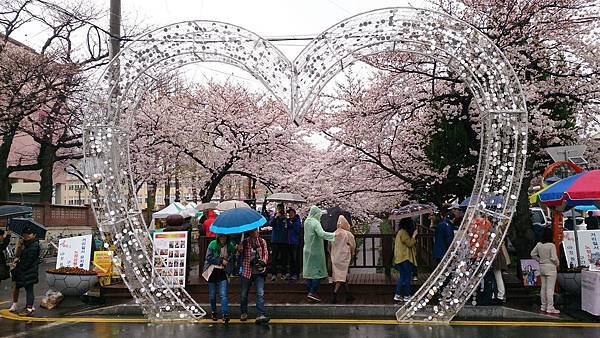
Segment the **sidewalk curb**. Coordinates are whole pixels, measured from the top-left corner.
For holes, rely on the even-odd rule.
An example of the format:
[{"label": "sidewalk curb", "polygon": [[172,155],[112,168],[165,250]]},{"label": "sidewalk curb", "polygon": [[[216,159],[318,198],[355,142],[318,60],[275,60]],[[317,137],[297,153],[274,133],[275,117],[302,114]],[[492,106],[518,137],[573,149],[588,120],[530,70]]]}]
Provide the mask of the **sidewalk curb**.
[{"label": "sidewalk curb", "polygon": [[[319,304],[271,304],[266,306],[268,314],[273,318],[328,318],[351,319],[395,319],[395,314],[399,307],[387,305],[341,305]],[[564,318],[500,306],[465,306],[453,320],[484,320],[489,321],[500,320],[533,321],[564,321]],[[69,315],[75,316],[142,316],[143,312],[138,305],[129,303],[109,306],[96,309],[74,312]],[[231,316],[236,318],[240,313],[239,304],[229,304]],[[205,311],[209,312],[210,304],[199,304]],[[249,304],[250,313],[254,313],[254,304]]]}]

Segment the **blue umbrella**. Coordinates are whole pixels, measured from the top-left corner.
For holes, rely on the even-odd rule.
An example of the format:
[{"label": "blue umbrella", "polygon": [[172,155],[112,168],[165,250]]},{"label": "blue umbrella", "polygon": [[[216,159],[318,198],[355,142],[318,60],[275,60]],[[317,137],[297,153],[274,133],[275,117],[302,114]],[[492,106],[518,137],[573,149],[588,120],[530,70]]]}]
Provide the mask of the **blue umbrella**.
[{"label": "blue umbrella", "polygon": [[223,212],[216,218],[210,227],[211,231],[217,234],[232,234],[241,233],[258,228],[266,223],[266,219],[260,214],[254,210],[246,208],[234,208]]},{"label": "blue umbrella", "polygon": [[[489,205],[492,205],[499,204],[503,203],[503,197],[501,196],[487,196],[485,199],[485,203]],[[469,197],[461,202],[459,206],[464,208],[468,207],[469,203],[470,203],[471,197]],[[478,194],[473,196],[477,199],[478,198]]]}]

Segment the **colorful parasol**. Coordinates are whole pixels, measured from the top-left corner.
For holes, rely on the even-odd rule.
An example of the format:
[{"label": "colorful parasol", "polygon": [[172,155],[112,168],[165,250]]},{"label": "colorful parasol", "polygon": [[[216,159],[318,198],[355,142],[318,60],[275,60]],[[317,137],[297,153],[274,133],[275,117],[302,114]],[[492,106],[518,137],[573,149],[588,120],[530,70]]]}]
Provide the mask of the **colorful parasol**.
[{"label": "colorful parasol", "polygon": [[547,206],[554,207],[559,207],[589,205],[600,204],[600,170],[593,170],[571,176],[561,180],[538,192],[530,197],[530,201],[533,203],[539,202]]}]

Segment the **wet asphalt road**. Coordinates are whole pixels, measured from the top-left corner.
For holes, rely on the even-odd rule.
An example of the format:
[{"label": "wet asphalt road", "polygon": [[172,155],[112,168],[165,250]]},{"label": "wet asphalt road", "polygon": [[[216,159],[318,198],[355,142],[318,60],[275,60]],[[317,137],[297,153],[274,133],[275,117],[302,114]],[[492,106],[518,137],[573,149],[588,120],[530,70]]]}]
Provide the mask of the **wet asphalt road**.
[{"label": "wet asphalt road", "polygon": [[5,337],[76,337],[80,338],[93,337],[107,338],[112,337],[141,337],[148,338],[179,337],[269,337],[314,338],[351,337],[359,338],[380,337],[413,337],[436,338],[471,337],[524,337],[528,338],[541,337],[547,338],[554,337],[567,337],[596,338],[600,337],[600,328],[537,327],[509,326],[456,326],[438,325],[434,326],[416,325],[359,325],[315,324],[275,324],[267,326],[259,326],[252,324],[231,324],[227,326],[220,324],[213,325],[201,324],[133,324],[111,323],[81,323],[77,324],[67,323],[39,323],[11,322],[1,318],[0,323],[0,336]]}]

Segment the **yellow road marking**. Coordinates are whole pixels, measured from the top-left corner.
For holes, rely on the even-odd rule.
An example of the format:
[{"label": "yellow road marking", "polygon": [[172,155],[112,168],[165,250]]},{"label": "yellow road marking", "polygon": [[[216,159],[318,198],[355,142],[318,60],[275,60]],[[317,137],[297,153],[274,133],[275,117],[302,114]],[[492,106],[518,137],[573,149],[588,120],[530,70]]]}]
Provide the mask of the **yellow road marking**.
[{"label": "yellow road marking", "polygon": [[[600,323],[582,322],[535,322],[503,321],[453,321],[448,324],[440,322],[398,322],[395,320],[385,319],[381,320],[373,319],[287,319],[271,319],[270,324],[337,324],[360,325],[417,325],[432,326],[439,325],[462,326],[510,326],[533,327],[566,327],[589,328],[600,328]],[[92,323],[149,323],[148,319],[140,317],[119,318],[113,317],[32,317],[18,316],[5,309],[0,311],[0,317],[7,319],[19,321],[48,322]],[[202,324],[216,324],[221,322],[215,322],[209,319],[202,319],[191,322]],[[235,324],[254,323],[253,319],[243,323],[238,319],[232,319],[230,323]]]}]

